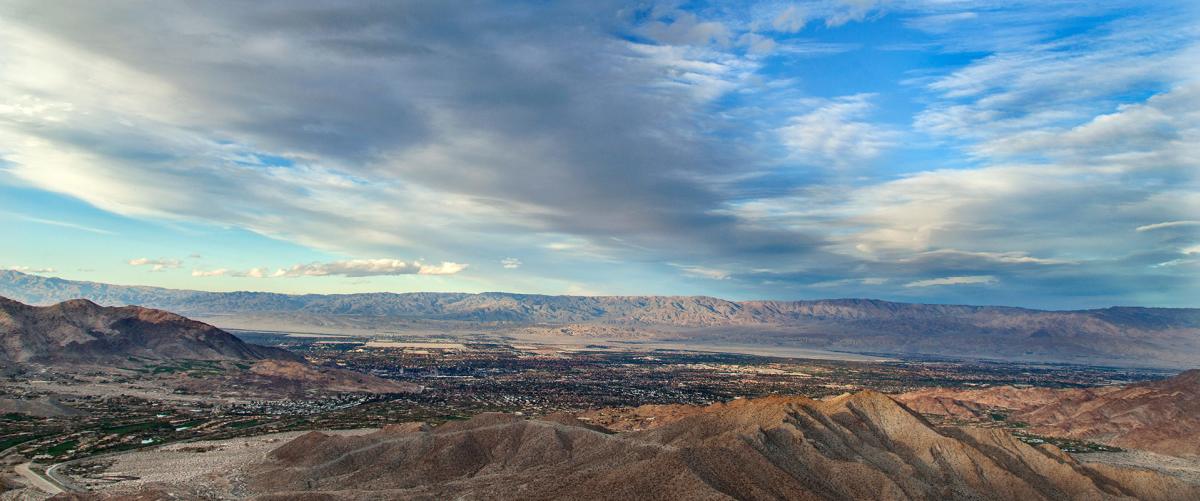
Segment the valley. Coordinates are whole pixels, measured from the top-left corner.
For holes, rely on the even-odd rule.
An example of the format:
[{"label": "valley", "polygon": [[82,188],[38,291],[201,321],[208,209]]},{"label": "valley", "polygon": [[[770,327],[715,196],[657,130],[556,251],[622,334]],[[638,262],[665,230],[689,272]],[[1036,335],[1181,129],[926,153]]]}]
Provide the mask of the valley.
[{"label": "valley", "polygon": [[[774,415],[762,424],[784,435],[823,436],[822,428],[794,429],[800,415],[859,413],[858,405],[887,410],[862,424],[870,429],[898,419],[913,420],[899,438],[922,436],[988,463],[1022,480],[1004,480],[1050,497],[1070,489],[1136,493],[1148,499],[1165,499],[1196,488],[1191,450],[1165,450],[1151,443],[1127,443],[1108,434],[1087,432],[1068,417],[1054,422],[1030,420],[1035,405],[1065,405],[1086,396],[1159,394],[1153,405],[1165,408],[1150,424],[1174,420],[1172,395],[1200,393],[1200,380],[1170,369],[982,360],[939,356],[888,356],[711,346],[686,346],[643,340],[505,334],[485,329],[471,334],[426,330],[416,333],[228,331],[155,309],[102,307],[84,300],[39,308],[5,302],[6,364],[0,387],[1,481],[10,496],[40,499],[56,492],[77,499],[104,499],[108,496],[235,498],[254,495],[291,497],[298,484],[262,483],[289,445],[313,439],[312,430],[325,430],[323,437],[345,436],[353,445],[330,445],[336,450],[389,447],[412,440],[443,440],[445,430],[497,429],[514,435],[476,440],[500,440],[484,447],[543,447],[520,438],[550,425],[568,441],[618,440],[597,450],[651,451],[664,447],[655,432],[719,414],[717,436],[743,436],[742,420]],[[787,456],[764,459],[801,481],[760,478],[762,489],[814,489],[818,498],[841,499],[854,495],[843,486],[818,487],[787,465],[795,461],[844,461],[856,454],[898,456],[873,466],[879,482],[926,497],[941,489],[929,480],[905,480],[893,461],[910,462],[913,469],[941,468],[880,442],[859,452],[833,452],[814,442],[821,459],[787,441]],[[512,489],[503,475],[473,488],[471,482],[379,484],[379,492],[344,491],[343,480],[323,480],[306,488],[335,498],[406,497]],[[1049,455],[1055,474],[1009,470],[1007,456]],[[456,474],[409,451],[400,462],[431,469],[432,478]],[[703,458],[666,456],[648,461],[674,472]],[[982,488],[981,480],[963,479],[963,494]],[[561,473],[593,478],[589,465]],[[497,449],[463,456],[471,461],[501,453]],[[1187,420],[1173,430],[1189,433],[1200,426]],[[672,488],[708,492],[690,481]],[[976,441],[1002,442],[1003,454]],[[748,473],[735,468],[720,474],[741,478]],[[703,452],[707,439],[685,446]],[[1137,413],[1151,407],[1121,404]],[[1067,471],[1086,471],[1086,481]],[[965,475],[957,469],[936,475]],[[721,439],[718,451],[733,446]]]}]

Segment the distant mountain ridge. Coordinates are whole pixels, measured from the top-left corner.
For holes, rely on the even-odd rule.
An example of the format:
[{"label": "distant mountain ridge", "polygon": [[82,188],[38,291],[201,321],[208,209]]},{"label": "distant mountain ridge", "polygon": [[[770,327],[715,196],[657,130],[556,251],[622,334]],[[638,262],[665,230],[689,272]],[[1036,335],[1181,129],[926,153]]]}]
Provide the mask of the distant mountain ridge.
[{"label": "distant mountain ridge", "polygon": [[738,302],[704,296],[559,296],[497,292],[471,293],[421,292],[405,293],[306,294],[294,295],[266,292],[213,292],[141,286],[123,286],[32,275],[6,269],[0,272],[0,295],[32,304],[50,304],[80,297],[105,305],[138,305],[160,308],[184,314],[221,314],[251,312],[300,312],[313,314],[390,316],[438,320],[487,321],[537,323],[604,322],[695,326],[784,322],[805,319],[867,320],[884,317],[921,318],[1005,313],[1052,317],[1081,315],[1115,325],[1170,327],[1200,327],[1200,309],[1172,308],[1114,307],[1096,310],[1048,311],[1002,306],[979,306],[900,303],[869,299],[838,299],[795,301],[754,300]]},{"label": "distant mountain ridge", "polygon": [[[300,318],[366,318],[369,325],[384,329],[400,320],[475,322],[509,325],[623,325],[658,329],[681,340],[776,345],[865,353],[932,355],[1190,368],[1200,364],[1200,309],[1121,307],[1073,311],[1046,311],[1009,307],[912,304],[865,299],[844,299],[801,301],[733,301],[701,296],[555,296],[503,293],[386,293],[289,295],[263,292],[209,292],[83,282],[36,276],[13,271],[0,271],[0,294],[36,305],[82,297],[106,305],[138,304],[211,319],[262,314]],[[583,327],[578,336],[601,336]]]}]

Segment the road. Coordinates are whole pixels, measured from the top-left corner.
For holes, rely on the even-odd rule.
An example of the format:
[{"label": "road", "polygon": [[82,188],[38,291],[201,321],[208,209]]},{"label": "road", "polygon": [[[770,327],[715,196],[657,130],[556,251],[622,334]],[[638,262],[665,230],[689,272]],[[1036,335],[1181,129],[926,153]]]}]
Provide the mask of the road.
[{"label": "road", "polygon": [[63,490],[73,492],[85,492],[87,489],[76,485],[68,478],[58,473],[60,467],[87,459],[96,459],[103,455],[99,455],[55,464],[47,468],[46,473],[47,480],[55,483],[60,486]]},{"label": "road", "polygon": [[51,480],[46,478],[30,469],[30,463],[23,463],[16,466],[14,469],[16,473],[23,477],[34,487],[52,495],[64,492],[64,489]]}]

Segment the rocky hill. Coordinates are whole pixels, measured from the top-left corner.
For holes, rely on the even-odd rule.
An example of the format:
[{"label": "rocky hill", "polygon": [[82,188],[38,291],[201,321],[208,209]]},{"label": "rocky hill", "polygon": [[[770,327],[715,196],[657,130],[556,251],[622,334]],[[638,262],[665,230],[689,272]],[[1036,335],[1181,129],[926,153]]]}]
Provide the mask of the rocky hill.
[{"label": "rocky hill", "polygon": [[269,325],[273,316],[293,329],[310,325],[352,325],[369,329],[389,329],[412,320],[461,324],[568,326],[573,336],[607,338],[617,326],[636,326],[638,338],[672,339],[700,343],[736,343],[809,348],[873,354],[923,355],[1186,368],[1200,364],[1200,309],[1178,309],[1122,307],[1075,311],[1044,311],[1005,307],[910,304],[861,299],[798,301],[730,301],[708,297],[626,296],[553,296],[498,293],[376,293],[329,295],[290,295],[256,292],[222,293],[113,285],[34,276],[13,271],[0,271],[0,294],[41,305],[79,296],[106,305],[138,304],[180,312],[230,326],[242,326],[237,319],[255,317],[254,329]]},{"label": "rocky hill", "polygon": [[990,420],[988,415],[997,410],[1009,414],[1007,420],[1029,424],[1032,432],[1052,436],[1085,439],[1125,448],[1143,449],[1168,455],[1200,457],[1200,370],[1190,370],[1168,379],[1125,386],[1073,389],[1018,388],[1002,387],[978,390],[958,390],[932,389],[907,393],[896,397],[920,413],[935,415],[943,415],[965,420]]},{"label": "rocky hill", "polygon": [[224,474],[209,485],[238,485],[239,495],[265,499],[597,499],[1006,500],[1113,499],[1171,500],[1196,499],[1199,487],[1149,471],[1080,463],[1051,445],[1032,447],[1001,430],[938,428],[884,395],[869,391],[822,401],[790,396],[743,400],[698,409],[683,418],[647,430],[616,433],[560,414],[532,420],[505,414],[484,414],[464,422],[451,422],[431,429],[423,427],[388,428],[369,435],[343,436],[311,432],[281,446],[258,464]]},{"label": "rocky hill", "polygon": [[19,363],[64,364],[105,364],[126,365],[132,360],[160,360],[177,359],[200,360],[262,360],[267,359],[300,360],[297,356],[284,350],[247,344],[221,329],[168,312],[134,306],[118,307],[103,307],[84,299],[71,300],[45,307],[30,306],[0,296],[0,360]]},{"label": "rocky hill", "polygon": [[[170,312],[134,306],[104,307],[83,299],[72,300],[45,307],[30,306],[0,296],[0,370],[18,370],[33,366],[52,367],[56,373],[72,373],[76,368],[88,373],[100,369],[135,369],[187,361],[216,361],[223,370],[220,374],[202,378],[178,377],[169,371],[161,375],[151,374],[142,377],[175,378],[172,385],[198,393],[211,393],[227,386],[256,391],[263,395],[302,395],[306,393],[407,393],[421,391],[418,385],[393,381],[340,368],[312,366],[301,357],[287,350],[250,344],[223,330]],[[0,412],[51,413],[55,408],[33,401],[0,399]]]}]

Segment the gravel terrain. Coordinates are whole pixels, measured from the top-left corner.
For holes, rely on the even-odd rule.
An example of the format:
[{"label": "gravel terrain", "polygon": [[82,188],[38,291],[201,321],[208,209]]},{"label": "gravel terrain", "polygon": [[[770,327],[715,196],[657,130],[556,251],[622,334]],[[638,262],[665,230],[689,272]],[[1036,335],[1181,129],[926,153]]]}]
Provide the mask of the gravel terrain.
[{"label": "gravel terrain", "polygon": [[[96,467],[88,474],[70,476],[74,482],[91,490],[121,492],[156,486],[169,487],[173,490],[183,490],[205,497],[220,498],[237,497],[241,491],[240,478],[229,478],[228,472],[243,470],[245,466],[262,460],[271,450],[307,432],[299,431],[213,441],[184,442],[103,458],[96,461],[101,467]],[[325,433],[348,436],[370,433],[376,429],[325,431]],[[87,461],[79,466],[88,466]]]}]

